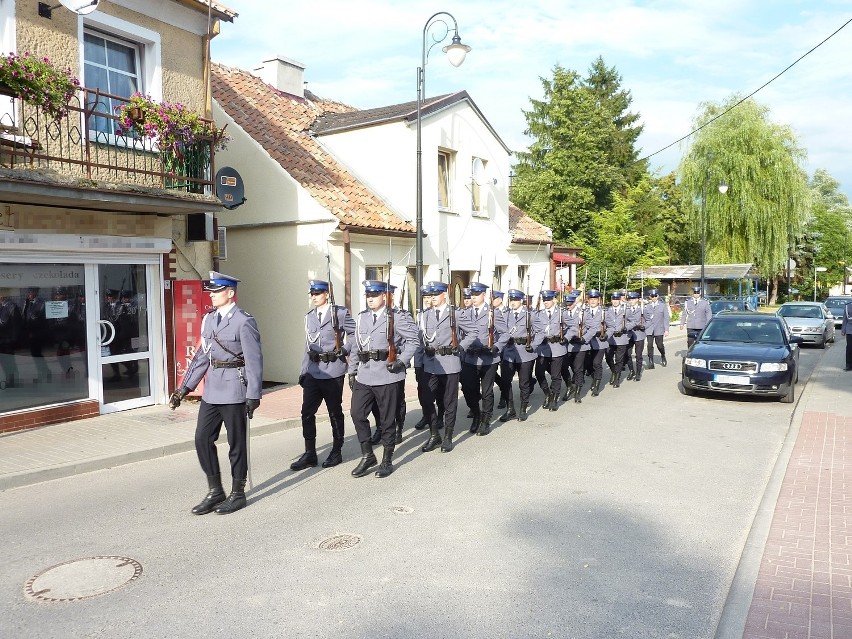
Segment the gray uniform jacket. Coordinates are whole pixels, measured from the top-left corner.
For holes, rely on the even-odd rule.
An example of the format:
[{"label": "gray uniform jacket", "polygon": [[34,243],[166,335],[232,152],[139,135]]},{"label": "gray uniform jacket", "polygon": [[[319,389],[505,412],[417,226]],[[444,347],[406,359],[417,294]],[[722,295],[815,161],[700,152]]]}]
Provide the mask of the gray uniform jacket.
[{"label": "gray uniform jacket", "polygon": [[575,322],[572,327],[567,322],[569,316],[561,306],[555,305],[548,316],[548,309],[542,309],[536,314],[534,346],[537,350],[539,356],[546,357],[561,357],[567,353],[566,341],[577,334],[577,326]]},{"label": "gray uniform jacket", "polygon": [[646,331],[646,336],[664,335],[669,329],[671,318],[671,313],[668,304],[659,301],[649,303],[644,305],[644,312]]},{"label": "gray uniform jacket", "polygon": [[[505,314],[507,332],[510,338],[502,353],[502,359],[507,362],[520,363],[534,360],[538,357],[532,344],[535,336],[535,324],[532,314],[528,315],[526,306],[521,306],[517,311],[507,310]],[[530,328],[532,335],[528,335],[527,322],[528,316],[530,320]],[[527,345],[533,348],[532,352],[527,351]]]},{"label": "gray uniform jacket", "polygon": [[348,367],[346,358],[347,350],[355,329],[355,323],[347,307],[333,306],[341,334],[340,339],[341,349],[344,355],[340,356],[334,353],[336,346],[336,338],[329,305],[323,315],[321,324],[318,318],[316,309],[309,311],[305,317],[305,331],[306,335],[305,350],[301,366],[300,374],[309,374],[316,379],[326,379],[337,378],[345,375]]},{"label": "gray uniform jacket", "polygon": [[[475,307],[471,306],[463,311],[465,325],[471,324],[474,335],[469,347],[465,339],[465,350],[462,356],[463,363],[478,366],[489,366],[499,361],[500,354],[507,344],[510,338],[506,324],[505,316],[499,311],[490,312],[487,302],[476,317]],[[497,350],[496,354],[488,350],[489,330],[490,319],[488,315],[493,315],[494,339],[493,343]]]},{"label": "gray uniform jacket", "polygon": [[[262,357],[260,335],[255,318],[235,305],[217,326],[217,311],[212,311],[203,317],[201,333],[202,343],[192,360],[182,385],[193,391],[204,377],[206,381],[201,399],[210,404],[235,404],[244,403],[246,399],[260,399],[262,386]],[[240,363],[241,358],[243,365],[232,367],[234,363]]]},{"label": "gray uniform jacket", "polygon": [[[590,327],[586,323],[586,309],[579,306],[572,310],[566,309],[565,312],[567,322],[573,327],[574,332],[574,336],[568,338],[567,351],[572,352],[588,351],[590,349],[589,342],[600,327],[600,322]],[[580,319],[583,318],[583,327],[580,326]]]},{"label": "gray uniform jacket", "polygon": [[373,311],[366,309],[357,316],[356,327],[349,350],[348,373],[356,373],[356,381],[369,386],[381,386],[405,380],[405,370],[392,374],[387,368],[389,343],[387,333],[388,312],[394,312],[394,325],[392,339],[397,347],[397,359],[408,365],[412,358],[419,344],[417,327],[410,314],[396,310],[390,311],[386,308],[378,312],[377,322],[373,325]]},{"label": "gray uniform jacket", "polygon": [[692,298],[689,298],[684,302],[683,311],[680,318],[680,324],[682,327],[685,323],[687,329],[694,329],[701,330],[707,325],[712,317],[712,311],[709,302],[703,298],[699,298],[697,302]]},{"label": "gray uniform jacket", "polygon": [[852,303],[850,303],[845,306],[841,326],[841,335],[848,336],[852,335]]},{"label": "gray uniform jacket", "polygon": [[623,304],[616,306],[612,306],[607,309],[606,314],[606,323],[608,336],[608,343],[613,346],[618,345],[625,345],[629,344],[630,335],[629,332],[635,325],[635,320],[631,325],[631,320]]},{"label": "gray uniform jacket", "polygon": [[595,309],[589,307],[584,310],[584,338],[589,344],[591,349],[600,350],[608,348],[608,340],[600,338],[600,331],[602,327],[602,323],[605,317],[606,311],[603,306],[599,306]]},{"label": "gray uniform jacket", "polygon": [[425,372],[434,375],[442,375],[461,372],[461,360],[459,356],[452,352],[452,322],[450,314],[450,310],[455,313],[456,333],[457,345],[463,349],[470,347],[477,338],[477,328],[470,320],[462,310],[445,305],[441,310],[440,317],[436,319],[436,309],[431,309],[421,314],[419,325],[421,340],[424,346],[423,367]]},{"label": "gray uniform jacket", "polygon": [[635,306],[628,304],[627,309],[627,317],[628,325],[632,325],[632,327],[629,331],[629,336],[634,342],[638,341],[642,341],[646,339],[646,331],[647,327],[644,323],[644,315],[642,305],[638,304]]}]

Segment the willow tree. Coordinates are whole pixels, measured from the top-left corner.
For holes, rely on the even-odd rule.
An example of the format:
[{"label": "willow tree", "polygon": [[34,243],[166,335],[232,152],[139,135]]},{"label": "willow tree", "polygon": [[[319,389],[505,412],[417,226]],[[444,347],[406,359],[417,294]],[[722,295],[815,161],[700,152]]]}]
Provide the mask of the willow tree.
[{"label": "willow tree", "polygon": [[[749,99],[724,115],[720,115],[739,101],[736,94],[723,104],[703,103],[695,122],[696,134],[678,169],[681,186],[689,200],[694,233],[700,238],[701,208],[706,212],[706,263],[754,263],[763,277],[774,279],[785,269],[792,238],[800,234],[809,215],[810,193],[806,174],[802,167],[806,154],[791,127],[768,121],[769,109]],[[724,195],[716,187],[723,181],[730,186]]]}]

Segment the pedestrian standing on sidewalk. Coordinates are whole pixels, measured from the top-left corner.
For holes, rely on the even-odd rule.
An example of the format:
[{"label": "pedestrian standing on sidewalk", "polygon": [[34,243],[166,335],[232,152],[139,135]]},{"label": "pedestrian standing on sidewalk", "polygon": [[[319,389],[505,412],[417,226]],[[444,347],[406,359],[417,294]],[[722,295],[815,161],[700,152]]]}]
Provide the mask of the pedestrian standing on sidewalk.
[{"label": "pedestrian standing on sidewalk", "polygon": [[845,364],[844,372],[852,370],[852,301],[845,306],[841,327],[841,334],[846,337]]},{"label": "pedestrian standing on sidewalk", "polygon": [[664,343],[664,337],[668,336],[671,317],[671,312],[668,304],[659,301],[659,294],[658,289],[652,288],[648,292],[650,302],[644,306],[644,322],[646,329],[648,357],[648,370],[655,369],[654,356],[654,345],[659,351],[663,368],[667,365],[666,353]]},{"label": "pedestrian standing on sidewalk", "polygon": [[[209,292],[213,310],[203,317],[201,332],[202,343],[192,359],[182,385],[171,395],[169,405],[173,410],[179,406],[183,398],[204,379],[205,383],[197,421],[195,445],[200,464],[207,477],[209,491],[202,501],[191,510],[193,514],[202,515],[214,511],[218,514],[229,514],[246,506],[245,485],[248,472],[248,422],[260,403],[262,384],[262,357],[260,335],[255,318],[236,305],[236,290],[239,279],[211,271],[209,280],[204,282],[204,289]],[[227,431],[232,479],[232,491],[226,498],[222,485],[216,444],[223,422]]]},{"label": "pedestrian standing on sidewalk", "polygon": [[322,280],[309,280],[309,295],[314,308],[305,315],[305,349],[299,377],[299,384],[303,390],[302,395],[301,420],[305,451],[290,467],[294,472],[317,466],[318,462],[316,451],[316,413],[321,404],[325,402],[332,431],[332,450],[321,467],[328,468],[342,463],[342,449],[344,438],[343,389],[347,367],[347,343],[354,334],[355,322],[347,308],[330,304],[330,283]]}]

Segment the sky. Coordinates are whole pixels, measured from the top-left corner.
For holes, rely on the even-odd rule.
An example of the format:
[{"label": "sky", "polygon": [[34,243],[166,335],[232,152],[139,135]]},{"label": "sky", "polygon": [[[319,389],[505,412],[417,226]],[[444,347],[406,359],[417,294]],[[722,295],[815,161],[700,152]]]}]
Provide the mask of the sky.
[{"label": "sky", "polygon": [[[416,100],[416,70],[421,62],[424,28],[432,15],[447,11],[455,18],[462,42],[472,47],[464,63],[455,69],[440,50],[451,38],[432,48],[426,65],[425,84],[428,97],[465,89],[510,149],[525,150],[529,143],[523,110],[530,110],[530,100],[543,98],[542,78],[551,79],[556,64],[584,75],[598,55],[622,76],[622,87],[632,93],[631,111],[638,113],[645,129],[638,141],[641,157],[649,156],[689,133],[702,102],[721,102],[736,94],[750,94],[852,19],[852,0],[716,0],[712,2],[660,0],[471,0],[438,3],[419,0],[329,0],[291,3],[278,0],[222,0],[239,14],[233,24],[225,23],[212,45],[215,62],[248,70],[258,68],[263,60],[280,55],[304,64],[308,89],[319,96],[366,109]],[[848,25],[753,97],[770,109],[769,120],[792,127],[808,156],[804,168],[810,177],[817,168],[827,170],[840,184],[840,190],[852,197],[852,71],[852,26]],[[689,140],[649,157],[650,168],[659,175],[673,171],[688,148]],[[426,35],[428,48],[432,33],[444,34],[439,23]]]}]

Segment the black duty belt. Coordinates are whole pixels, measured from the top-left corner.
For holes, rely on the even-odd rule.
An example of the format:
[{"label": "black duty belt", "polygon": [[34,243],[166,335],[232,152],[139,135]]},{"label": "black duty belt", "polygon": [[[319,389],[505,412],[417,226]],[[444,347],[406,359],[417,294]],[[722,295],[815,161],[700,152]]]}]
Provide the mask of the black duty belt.
[{"label": "black duty belt", "polygon": [[466,349],[466,353],[473,355],[495,355],[490,348],[484,347],[474,347]]},{"label": "black duty belt", "polygon": [[512,339],[515,344],[523,346],[530,342],[528,337],[516,337]]},{"label": "black duty belt", "polygon": [[244,360],[225,361],[215,360],[211,360],[211,366],[214,368],[240,368],[245,366]]},{"label": "black duty belt", "polygon": [[545,340],[551,343],[555,343],[563,341],[563,338],[559,336],[552,336],[544,338],[547,339]]},{"label": "black duty belt", "polygon": [[309,360],[316,363],[320,362],[327,363],[334,362],[341,358],[336,352],[332,351],[326,352],[322,352],[310,350],[308,353]]},{"label": "black duty belt", "polygon": [[366,362],[371,360],[376,361],[382,361],[387,360],[388,356],[388,350],[384,349],[376,349],[378,350],[358,351],[358,358],[360,362]]},{"label": "black duty belt", "polygon": [[454,350],[452,346],[446,345],[448,346],[441,346],[436,348],[426,347],[425,346],[424,351],[428,356],[433,356],[437,354],[442,355],[449,355],[453,354]]}]

